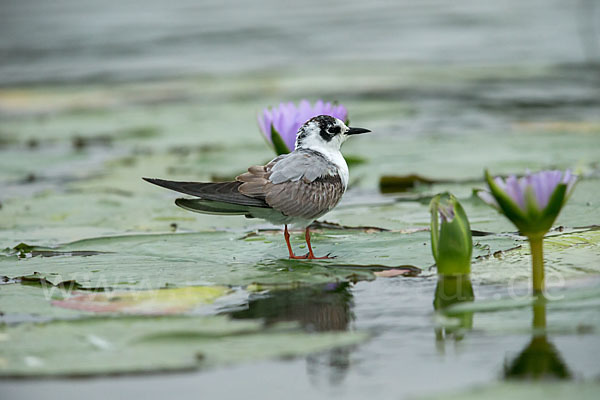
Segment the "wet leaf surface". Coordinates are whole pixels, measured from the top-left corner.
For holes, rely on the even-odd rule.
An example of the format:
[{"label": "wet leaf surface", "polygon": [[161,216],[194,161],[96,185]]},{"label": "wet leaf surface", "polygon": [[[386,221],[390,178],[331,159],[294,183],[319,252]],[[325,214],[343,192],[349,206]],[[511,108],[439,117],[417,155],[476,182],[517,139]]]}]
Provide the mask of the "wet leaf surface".
[{"label": "wet leaf surface", "polygon": [[41,324],[24,323],[0,328],[3,339],[1,376],[38,376],[51,375],[80,376],[186,370],[273,357],[291,357],[330,348],[355,344],[365,339],[366,335],[359,333],[332,333],[310,334],[300,332],[292,326],[278,326],[268,329],[253,321],[232,321],[222,317],[157,317],[153,318],[100,318],[71,321],[58,321]]},{"label": "wet leaf surface", "polygon": [[155,290],[119,292],[83,294],[85,293],[74,293],[69,297],[63,300],[52,300],[52,305],[64,308],[99,313],[116,313],[150,315],[159,315],[183,313],[205,304],[211,304],[217,299],[229,293],[230,288],[215,286],[191,286],[180,288]]}]

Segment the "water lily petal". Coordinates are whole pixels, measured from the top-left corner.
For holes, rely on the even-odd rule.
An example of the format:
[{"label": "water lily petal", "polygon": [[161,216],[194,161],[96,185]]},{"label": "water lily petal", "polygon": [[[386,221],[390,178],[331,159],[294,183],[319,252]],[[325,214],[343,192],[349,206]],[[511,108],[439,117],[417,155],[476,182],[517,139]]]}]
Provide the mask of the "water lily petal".
[{"label": "water lily petal", "polygon": [[477,192],[477,196],[486,203],[498,209],[500,209],[500,207],[498,203],[491,193],[487,191],[483,190],[481,190]]},{"label": "water lily petal", "polygon": [[561,180],[562,175],[562,171],[542,171],[535,174],[528,176],[534,189],[539,209],[544,209],[548,204],[550,197]]},{"label": "water lily petal", "polygon": [[494,181],[498,187],[504,191],[506,191],[506,184],[504,180],[500,177],[496,177],[495,179],[494,177]]},{"label": "water lily petal", "polygon": [[334,111],[334,116],[335,116],[341,120],[344,121],[348,121],[348,112],[345,106],[344,106],[340,104],[340,105],[337,106]]},{"label": "water lily petal", "polygon": [[545,207],[544,200],[545,199],[547,200],[546,194],[547,188],[543,179],[529,179],[529,180],[534,192],[538,209],[542,209]]},{"label": "water lily petal", "polygon": [[260,129],[267,139],[271,139],[272,114],[270,110],[268,109],[264,109],[262,114],[258,114],[258,121],[259,127]]},{"label": "water lily petal", "polygon": [[298,112],[298,122],[301,122],[302,120],[306,121],[306,120],[310,119],[313,112],[311,105],[309,101],[305,99],[302,99],[299,105]]},{"label": "water lily petal", "polygon": [[451,222],[454,218],[454,208],[453,208],[452,204],[446,204],[448,205],[440,204],[438,207],[439,214],[441,222]]},{"label": "water lily petal", "polygon": [[322,99],[319,99],[315,104],[313,110],[315,113],[319,113],[320,114],[324,109],[324,103]]},{"label": "water lily petal", "polygon": [[524,211],[525,209],[524,189],[517,178],[513,174],[506,179],[506,186],[505,190],[506,192],[514,202],[518,204],[520,208]]}]

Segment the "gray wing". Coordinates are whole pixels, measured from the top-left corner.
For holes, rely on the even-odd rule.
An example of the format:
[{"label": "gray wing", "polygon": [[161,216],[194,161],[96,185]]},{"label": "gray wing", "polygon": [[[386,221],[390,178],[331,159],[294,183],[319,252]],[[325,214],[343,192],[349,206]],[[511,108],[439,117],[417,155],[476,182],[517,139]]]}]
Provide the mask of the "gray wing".
[{"label": "gray wing", "polygon": [[244,195],[263,200],[271,207],[288,216],[312,219],[324,214],[335,206],[341,198],[345,189],[335,166],[318,153],[307,151],[297,151],[285,156],[280,156],[264,166],[254,166],[249,168],[248,172],[237,177],[237,181],[244,183],[237,189]]},{"label": "gray wing", "polygon": [[315,219],[329,211],[337,205],[344,192],[344,188],[341,179],[339,175],[320,177],[310,182],[303,178],[297,181],[290,181],[278,184],[271,184],[267,186],[267,194],[265,200],[272,208],[280,211],[287,216],[298,217],[308,219]]},{"label": "gray wing", "polygon": [[309,182],[312,182],[322,176],[328,176],[337,174],[337,170],[334,165],[317,152],[303,150],[290,153],[286,158],[277,158],[270,163],[271,167],[271,172],[269,180],[274,184],[278,184],[289,181],[297,181],[303,178]]}]

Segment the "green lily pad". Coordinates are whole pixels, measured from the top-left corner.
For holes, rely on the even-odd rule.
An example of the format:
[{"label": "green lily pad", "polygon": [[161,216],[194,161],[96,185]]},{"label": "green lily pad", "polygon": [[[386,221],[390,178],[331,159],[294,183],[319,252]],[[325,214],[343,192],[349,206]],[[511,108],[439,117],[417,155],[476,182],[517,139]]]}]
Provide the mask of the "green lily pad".
[{"label": "green lily pad", "polygon": [[[590,230],[583,232],[577,232],[547,237],[544,241],[544,255],[547,285],[563,284],[565,279],[572,279],[600,273],[600,265],[596,262],[600,256],[600,231],[594,230]],[[513,284],[527,282],[530,277],[531,260],[529,246],[527,240],[521,240],[520,246],[510,251],[498,253],[473,264],[472,268],[474,275],[483,282],[488,283],[509,282]]]},{"label": "green lily pad", "polygon": [[[156,289],[168,286],[213,285],[243,286],[251,284],[309,284],[344,281],[371,280],[375,278],[374,272],[411,264],[425,270],[434,263],[429,244],[429,232],[419,232],[408,234],[392,232],[373,233],[357,231],[324,231],[313,234],[313,247],[317,253],[330,252],[338,257],[332,261],[287,260],[287,251],[278,231],[245,238],[226,232],[211,232],[183,234],[137,235],[96,238],[69,243],[54,249],[62,252],[93,251],[99,254],[89,257],[68,256],[45,258],[37,257],[22,259],[10,255],[0,258],[2,274],[12,279],[35,273],[54,285],[64,281],[75,281],[82,289]],[[474,256],[485,256],[494,251],[511,249],[515,244],[515,238],[487,236],[476,241]],[[302,244],[302,235],[293,235],[293,245],[297,247]]]},{"label": "green lily pad", "polygon": [[81,293],[76,293],[65,299],[52,301],[52,305],[63,308],[101,313],[115,313],[151,315],[177,314],[189,311],[201,305],[213,303],[217,299],[231,292],[230,288],[215,286],[189,286],[189,287],[155,290],[135,291],[85,294]]},{"label": "green lily pad", "polygon": [[27,323],[0,327],[0,339],[2,343],[0,350],[0,376],[83,376],[122,373],[139,373],[188,370],[261,359],[296,356],[336,347],[352,345],[364,340],[368,335],[357,332],[309,334],[295,329],[293,325],[276,326],[266,329],[257,321],[232,321],[224,317],[156,317],[152,318],[101,318],[33,324]]}]

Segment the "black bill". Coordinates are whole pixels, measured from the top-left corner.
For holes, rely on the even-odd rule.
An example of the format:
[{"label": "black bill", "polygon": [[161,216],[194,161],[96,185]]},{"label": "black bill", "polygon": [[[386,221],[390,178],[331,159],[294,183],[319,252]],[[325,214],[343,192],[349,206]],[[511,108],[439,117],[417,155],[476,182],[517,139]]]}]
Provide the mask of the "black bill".
[{"label": "black bill", "polygon": [[366,133],[371,132],[370,130],[362,128],[356,128],[350,127],[348,131],[345,133],[348,135],[353,135]]}]

